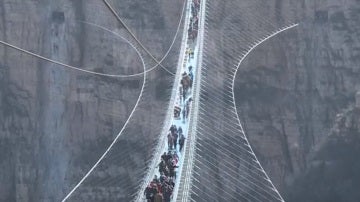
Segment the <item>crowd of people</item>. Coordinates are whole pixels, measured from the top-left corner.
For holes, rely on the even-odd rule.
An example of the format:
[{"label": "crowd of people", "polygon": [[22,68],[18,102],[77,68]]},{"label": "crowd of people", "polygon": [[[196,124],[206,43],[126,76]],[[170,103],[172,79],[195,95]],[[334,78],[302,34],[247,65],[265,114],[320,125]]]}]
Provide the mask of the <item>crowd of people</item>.
[{"label": "crowd of people", "polygon": [[179,125],[179,128],[176,128],[176,125],[172,125],[170,128],[168,136],[167,135],[168,141],[168,150],[175,150],[175,152],[177,148],[177,144],[179,144],[179,150],[181,153],[184,144],[185,138],[184,134],[183,133],[182,129]]},{"label": "crowd of people", "polygon": [[182,75],[181,84],[182,93],[180,94],[182,94],[182,98],[185,103],[185,101],[186,97],[189,92],[189,89],[192,88],[193,79],[192,81],[190,74],[192,75],[192,73],[191,71],[188,75],[188,73],[184,72]]},{"label": "crowd of people", "polygon": [[175,181],[176,175],[175,168],[177,168],[178,156],[176,152],[168,151],[168,153],[165,152],[161,157],[161,161],[158,166],[160,175],[160,178],[156,175],[149,185],[147,187],[145,190],[146,199],[150,202],[170,202],[172,193],[175,185]]},{"label": "crowd of people", "polygon": [[173,190],[175,185],[176,175],[176,168],[178,168],[178,164],[179,158],[177,152],[177,145],[179,145],[179,152],[181,152],[183,148],[186,139],[184,135],[181,127],[176,128],[176,125],[172,125],[169,130],[168,139],[168,152],[164,152],[158,165],[158,171],[160,174],[160,178],[156,174],[154,178],[145,190],[145,194],[146,198],[149,202],[170,202]]},{"label": "crowd of people", "polygon": [[188,38],[193,40],[193,42],[196,38],[198,33],[198,24],[199,20],[198,15],[200,8],[200,0],[193,0],[192,4],[191,5],[191,11],[192,15],[190,19],[190,22],[188,32]]},{"label": "crowd of people", "polygon": [[[176,180],[176,168],[178,168],[179,157],[177,153],[182,151],[185,143],[185,137],[184,132],[181,126],[176,126],[174,123],[170,128],[167,137],[167,152],[164,152],[158,165],[159,178],[156,174],[153,179],[147,187],[144,192],[147,202],[170,202],[171,200]],[[188,67],[188,72],[184,71],[180,82],[181,84],[179,97],[180,103],[183,102],[183,107],[175,106],[174,111],[174,119],[181,119],[181,113],[183,124],[187,118],[188,119],[192,97],[188,98],[190,93],[189,89],[192,88],[194,76],[193,72],[193,68],[190,64]],[[197,36],[198,26],[198,15],[200,8],[200,0],[192,0],[191,9],[191,17],[189,27],[189,39],[192,39],[193,44]],[[189,56],[189,60],[194,57],[194,53],[189,47],[185,52]]]}]

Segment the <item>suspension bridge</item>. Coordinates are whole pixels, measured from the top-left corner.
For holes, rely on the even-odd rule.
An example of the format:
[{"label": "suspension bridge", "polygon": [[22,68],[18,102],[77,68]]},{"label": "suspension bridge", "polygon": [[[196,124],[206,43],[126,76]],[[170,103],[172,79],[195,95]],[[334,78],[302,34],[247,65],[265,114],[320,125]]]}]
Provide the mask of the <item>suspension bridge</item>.
[{"label": "suspension bridge", "polygon": [[[146,201],[144,191],[155,175],[159,175],[157,167],[163,153],[167,151],[167,137],[170,126],[174,124],[183,128],[186,140],[182,151],[177,150],[179,158],[178,162],[177,175],[171,197],[172,201],[182,202],[189,201],[285,201],[269,177],[256,156],[250,144],[240,121],[236,105],[234,89],[236,75],[242,63],[251,52],[266,41],[299,25],[289,20],[282,20],[276,23],[259,15],[245,15],[254,12],[260,8],[260,3],[254,3],[250,8],[242,8],[238,1],[232,1],[226,5],[226,14],[220,8],[219,2],[204,0],[200,0],[200,8],[198,12],[198,28],[196,40],[189,39],[188,31],[192,20],[191,8],[193,0],[185,0],[181,20],[183,24],[183,30],[178,27],[169,51],[174,44],[176,36],[182,30],[182,36],[176,73],[161,65],[168,52],[162,60],[157,60],[142,44],[108,2],[104,0],[105,4],[116,18],[130,33],[131,40],[124,38],[137,52],[142,61],[144,68],[144,72],[131,75],[116,75],[100,73],[85,70],[56,61],[17,47],[4,41],[0,41],[4,45],[30,55],[71,69],[101,76],[124,78],[138,76],[143,76],[143,85],[139,97],[130,115],[122,129],[111,144],[99,159],[85,175],[64,197],[62,201],[72,201],[72,196],[77,192],[81,192],[83,183],[94,171],[116,146],[119,137],[125,132],[125,128],[134,114],[141,99],[147,77],[145,75],[159,66],[175,78],[169,103],[162,130],[148,166],[139,176],[143,176],[137,183],[140,185],[123,191],[126,196],[126,191],[133,192],[130,198],[138,202]],[[180,87],[183,73],[190,74],[189,66],[193,67],[193,81],[192,86],[186,96],[182,96],[183,92]],[[174,119],[174,107],[179,104],[184,109],[186,106],[184,101],[192,99],[191,107],[187,110],[188,118]],[[255,30],[248,29],[244,26],[234,23],[245,16],[250,16],[252,22],[258,24]],[[145,55],[156,63],[146,71],[144,59]],[[128,155],[127,151],[116,156],[117,159]],[[192,58],[188,52],[189,48],[195,52]],[[95,180],[87,187],[100,182]],[[94,26],[100,26],[87,22],[82,22]],[[244,22],[251,20],[245,17]],[[112,183],[110,180],[103,183]],[[106,162],[111,163],[111,158]]]},{"label": "suspension bridge", "polygon": [[[217,4],[210,1],[201,0],[199,32],[196,45],[196,71],[192,93],[194,101],[191,110],[189,122],[186,128],[187,139],[184,152],[181,156],[181,160],[172,200],[181,202],[190,201],[285,201],[282,197],[261,165],[248,141],[240,121],[235,101],[234,89],[235,77],[240,66],[246,57],[259,45],[283,32],[299,25],[295,23],[285,22],[282,27],[274,29],[270,31],[264,30],[253,40],[254,36],[249,37],[244,43],[244,38],[229,36],[215,28],[219,24],[215,24],[216,20]],[[144,201],[143,191],[150,182],[155,172],[156,163],[153,163],[139,193],[136,201]],[[224,35],[228,38],[222,50],[213,55],[214,51],[210,44],[217,40],[223,39]],[[160,142],[158,151],[154,158],[156,162],[160,161],[161,152],[166,141],[164,136]],[[240,28],[230,24],[225,25],[231,35],[234,31],[241,33]],[[230,50],[226,46],[231,47],[235,44],[247,44],[246,48],[240,47],[237,51]],[[180,52],[184,53],[184,46],[188,43],[185,35]],[[184,56],[181,55],[178,68],[182,67]],[[165,124],[163,135],[170,126]],[[223,58],[220,63],[219,58]]]}]

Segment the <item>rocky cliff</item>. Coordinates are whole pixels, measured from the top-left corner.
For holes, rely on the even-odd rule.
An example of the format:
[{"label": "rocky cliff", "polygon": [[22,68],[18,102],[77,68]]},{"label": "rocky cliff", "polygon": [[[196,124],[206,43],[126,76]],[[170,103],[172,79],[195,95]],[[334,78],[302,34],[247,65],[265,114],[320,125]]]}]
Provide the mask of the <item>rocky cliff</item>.
[{"label": "rocky cliff", "polygon": [[[0,201],[60,201],[75,185],[95,163],[118,134],[134,107],[143,86],[143,75],[129,78],[109,78],[76,71],[35,58],[1,45],[0,52]],[[102,1],[92,0],[29,1],[19,0],[0,0],[0,39],[17,46],[52,59],[87,70],[110,74],[131,74],[143,72],[156,64],[135,42]],[[159,69],[147,74],[144,92],[137,109],[124,132],[108,156],[74,194],[70,201],[111,201],[115,200],[130,201],[144,174],[152,149],[156,143],[167,106],[172,79],[165,71]],[[169,48],[175,34],[180,18],[183,2],[158,0],[154,1],[139,0],[135,1],[108,1],[143,44],[159,60],[163,57]],[[163,64],[171,70],[175,71],[179,41],[177,41]],[[102,26],[123,36],[134,44],[139,53],[123,39],[97,26]],[[140,60],[144,58],[145,68]]]},{"label": "rocky cliff", "polygon": [[[308,1],[272,1],[273,5],[269,7],[271,13],[280,13],[290,10],[300,25],[296,28],[281,34],[264,43],[253,51],[244,62],[240,68],[236,78],[235,93],[240,116],[251,143],[263,166],[282,193],[288,201],[359,201],[360,197],[357,191],[359,178],[357,157],[359,153],[359,120],[358,111],[355,107],[356,92],[360,89],[360,40],[360,2],[355,0],[343,1],[322,0]],[[271,9],[278,7],[278,11]]]},{"label": "rocky cliff", "polygon": [[[260,161],[287,201],[358,201],[360,197],[357,191],[360,182],[358,158],[359,148],[359,98],[356,105],[356,93],[360,88],[360,22],[360,4],[358,0],[337,1],[333,0],[293,0],[247,1],[215,1],[220,16],[212,16],[218,23],[209,33],[216,31],[228,35],[212,46],[220,47],[231,44],[238,50],[244,50],[252,42],[260,38],[265,34],[290,22],[301,23],[297,28],[281,34],[259,46],[245,59],[238,72],[235,88],[236,101],[240,117],[251,144]],[[109,78],[78,72],[34,58],[4,46],[0,47],[0,201],[59,201],[73,188],[103,153],[121,129],[131,112],[141,91],[144,77],[122,78]],[[156,64],[130,36],[101,1],[93,0],[62,0],[56,1],[30,0],[0,0],[0,39],[58,61],[92,71],[111,74],[130,74],[143,72],[142,56],[147,69]],[[147,75],[144,95],[128,126],[109,154],[94,172],[72,196],[69,201],[130,201],[142,178],[162,124],[172,79],[164,71],[159,69]],[[177,27],[183,1],[149,0],[109,1],[124,21],[155,57],[161,59],[169,47]],[[174,72],[179,44],[178,40],[163,64]],[[124,40],[105,30],[89,23],[103,26],[130,40],[138,48],[140,55]],[[233,13],[228,12],[236,2],[237,11]],[[225,62],[218,59],[219,66]],[[233,60],[225,64],[234,65]]]}]

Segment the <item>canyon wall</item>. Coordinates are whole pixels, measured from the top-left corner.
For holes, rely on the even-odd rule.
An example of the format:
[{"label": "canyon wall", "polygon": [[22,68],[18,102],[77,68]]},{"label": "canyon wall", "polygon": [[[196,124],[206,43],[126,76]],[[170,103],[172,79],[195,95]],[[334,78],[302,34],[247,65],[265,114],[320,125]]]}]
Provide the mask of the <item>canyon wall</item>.
[{"label": "canyon wall", "polygon": [[[357,93],[360,89],[360,3],[356,0],[298,0],[247,1],[213,1],[214,12],[212,30],[208,30],[209,35],[220,37],[208,44],[208,48],[218,48],[212,55],[219,67],[237,64],[237,58],[226,62],[229,57],[217,58],[218,53],[245,50],[251,43],[280,28],[293,22],[301,23],[297,27],[268,40],[252,51],[240,66],[235,82],[235,94],[239,115],[250,142],[261,163],[286,201],[358,201],[360,197],[357,191],[360,181],[358,171],[360,166],[356,158],[359,153],[359,115],[360,99]],[[143,75],[129,78],[103,77],[73,70],[41,60],[1,45],[0,54],[0,201],[59,201],[71,190],[95,163],[118,134],[133,110],[144,83]],[[82,69],[109,74],[135,74],[143,71],[142,57],[147,69],[157,64],[136,42],[101,1],[89,0],[62,0],[58,1],[30,0],[0,0],[0,39],[30,51]],[[160,68],[146,75],[143,95],[128,125],[108,155],[74,193],[69,201],[131,201],[144,175],[163,122],[173,78]],[[181,13],[183,1],[150,0],[108,1],[124,21],[149,51],[159,60],[165,55],[174,37]],[[174,72],[177,60],[179,45],[178,39],[162,64]],[[212,84],[221,86],[228,85],[220,79],[229,72],[219,69],[216,74],[220,80]],[[117,33],[130,41],[137,49],[139,53],[123,39],[106,30],[99,25]],[[227,160],[219,155],[218,159]]]},{"label": "canyon wall", "polygon": [[[121,78],[100,76],[74,70],[44,61],[0,44],[0,201],[61,201],[95,163],[115,138],[127,120],[137,101],[144,83],[143,75],[127,78]],[[37,0],[0,0],[0,39],[14,45],[60,62],[94,72],[117,75],[139,74],[157,64],[130,35],[118,21],[102,1],[92,0],[55,0],[51,1]],[[109,154],[74,193],[69,201],[111,201],[116,200],[129,201],[134,195],[143,176],[161,128],[169,97],[173,77],[159,67],[146,75],[144,91],[137,108],[128,125]],[[136,1],[109,1],[119,15],[149,51],[159,60],[165,55],[171,44],[180,20],[183,2],[159,0],[154,1],[138,0]],[[180,32],[174,45],[162,64],[171,71],[175,72],[178,56],[179,42],[182,32]],[[119,36],[129,40],[136,48],[138,52],[132,46]]]},{"label": "canyon wall", "polygon": [[[357,93],[360,89],[360,2],[355,0],[339,1],[326,0],[306,1],[271,1],[273,6],[269,7],[271,13],[281,13],[291,10],[295,18],[295,22],[300,23],[298,27],[280,34],[268,40],[251,52],[240,67],[236,78],[235,93],[240,117],[251,144],[260,161],[287,201],[358,201],[360,197],[357,191],[359,179],[359,164],[357,158],[359,154],[359,110],[355,106]],[[277,7],[277,11],[270,9]]]}]

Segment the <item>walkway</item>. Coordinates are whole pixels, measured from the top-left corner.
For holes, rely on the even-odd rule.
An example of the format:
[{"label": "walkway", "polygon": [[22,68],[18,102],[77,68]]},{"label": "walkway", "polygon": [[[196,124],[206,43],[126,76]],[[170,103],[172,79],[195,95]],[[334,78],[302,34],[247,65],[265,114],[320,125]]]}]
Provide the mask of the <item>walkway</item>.
[{"label": "walkway", "polygon": [[[170,201],[165,199],[167,195],[172,199],[174,195],[173,191],[177,189],[181,179],[177,177],[172,177],[172,173],[168,171],[166,166],[165,172],[160,173],[161,170],[164,170],[163,166],[168,163],[167,158],[164,154],[168,154],[172,159],[174,163],[176,176],[182,168],[183,162],[183,151],[180,151],[180,140],[181,132],[177,129],[181,129],[186,141],[189,128],[189,124],[191,121],[190,111],[192,110],[192,101],[194,97],[194,90],[190,87],[184,97],[184,89],[190,77],[190,83],[194,83],[197,75],[198,64],[199,42],[197,36],[198,30],[200,1],[196,0],[188,0],[187,12],[184,30],[182,53],[180,54],[178,74],[175,82],[177,82],[174,86],[176,87],[174,104],[169,110],[173,113],[169,121],[165,126],[164,134],[161,135],[167,137],[162,139],[159,145],[160,149],[155,156],[156,164],[151,170],[150,173],[151,178],[148,178],[143,186],[144,187],[140,197],[138,197],[138,201],[146,201],[145,197],[153,196],[158,192],[162,193],[161,196],[166,201]],[[170,148],[168,142],[168,138],[171,138],[174,134],[178,136],[175,147]],[[170,126],[175,126],[176,130],[172,132],[169,130]],[[158,164],[162,161],[162,165]]]}]

